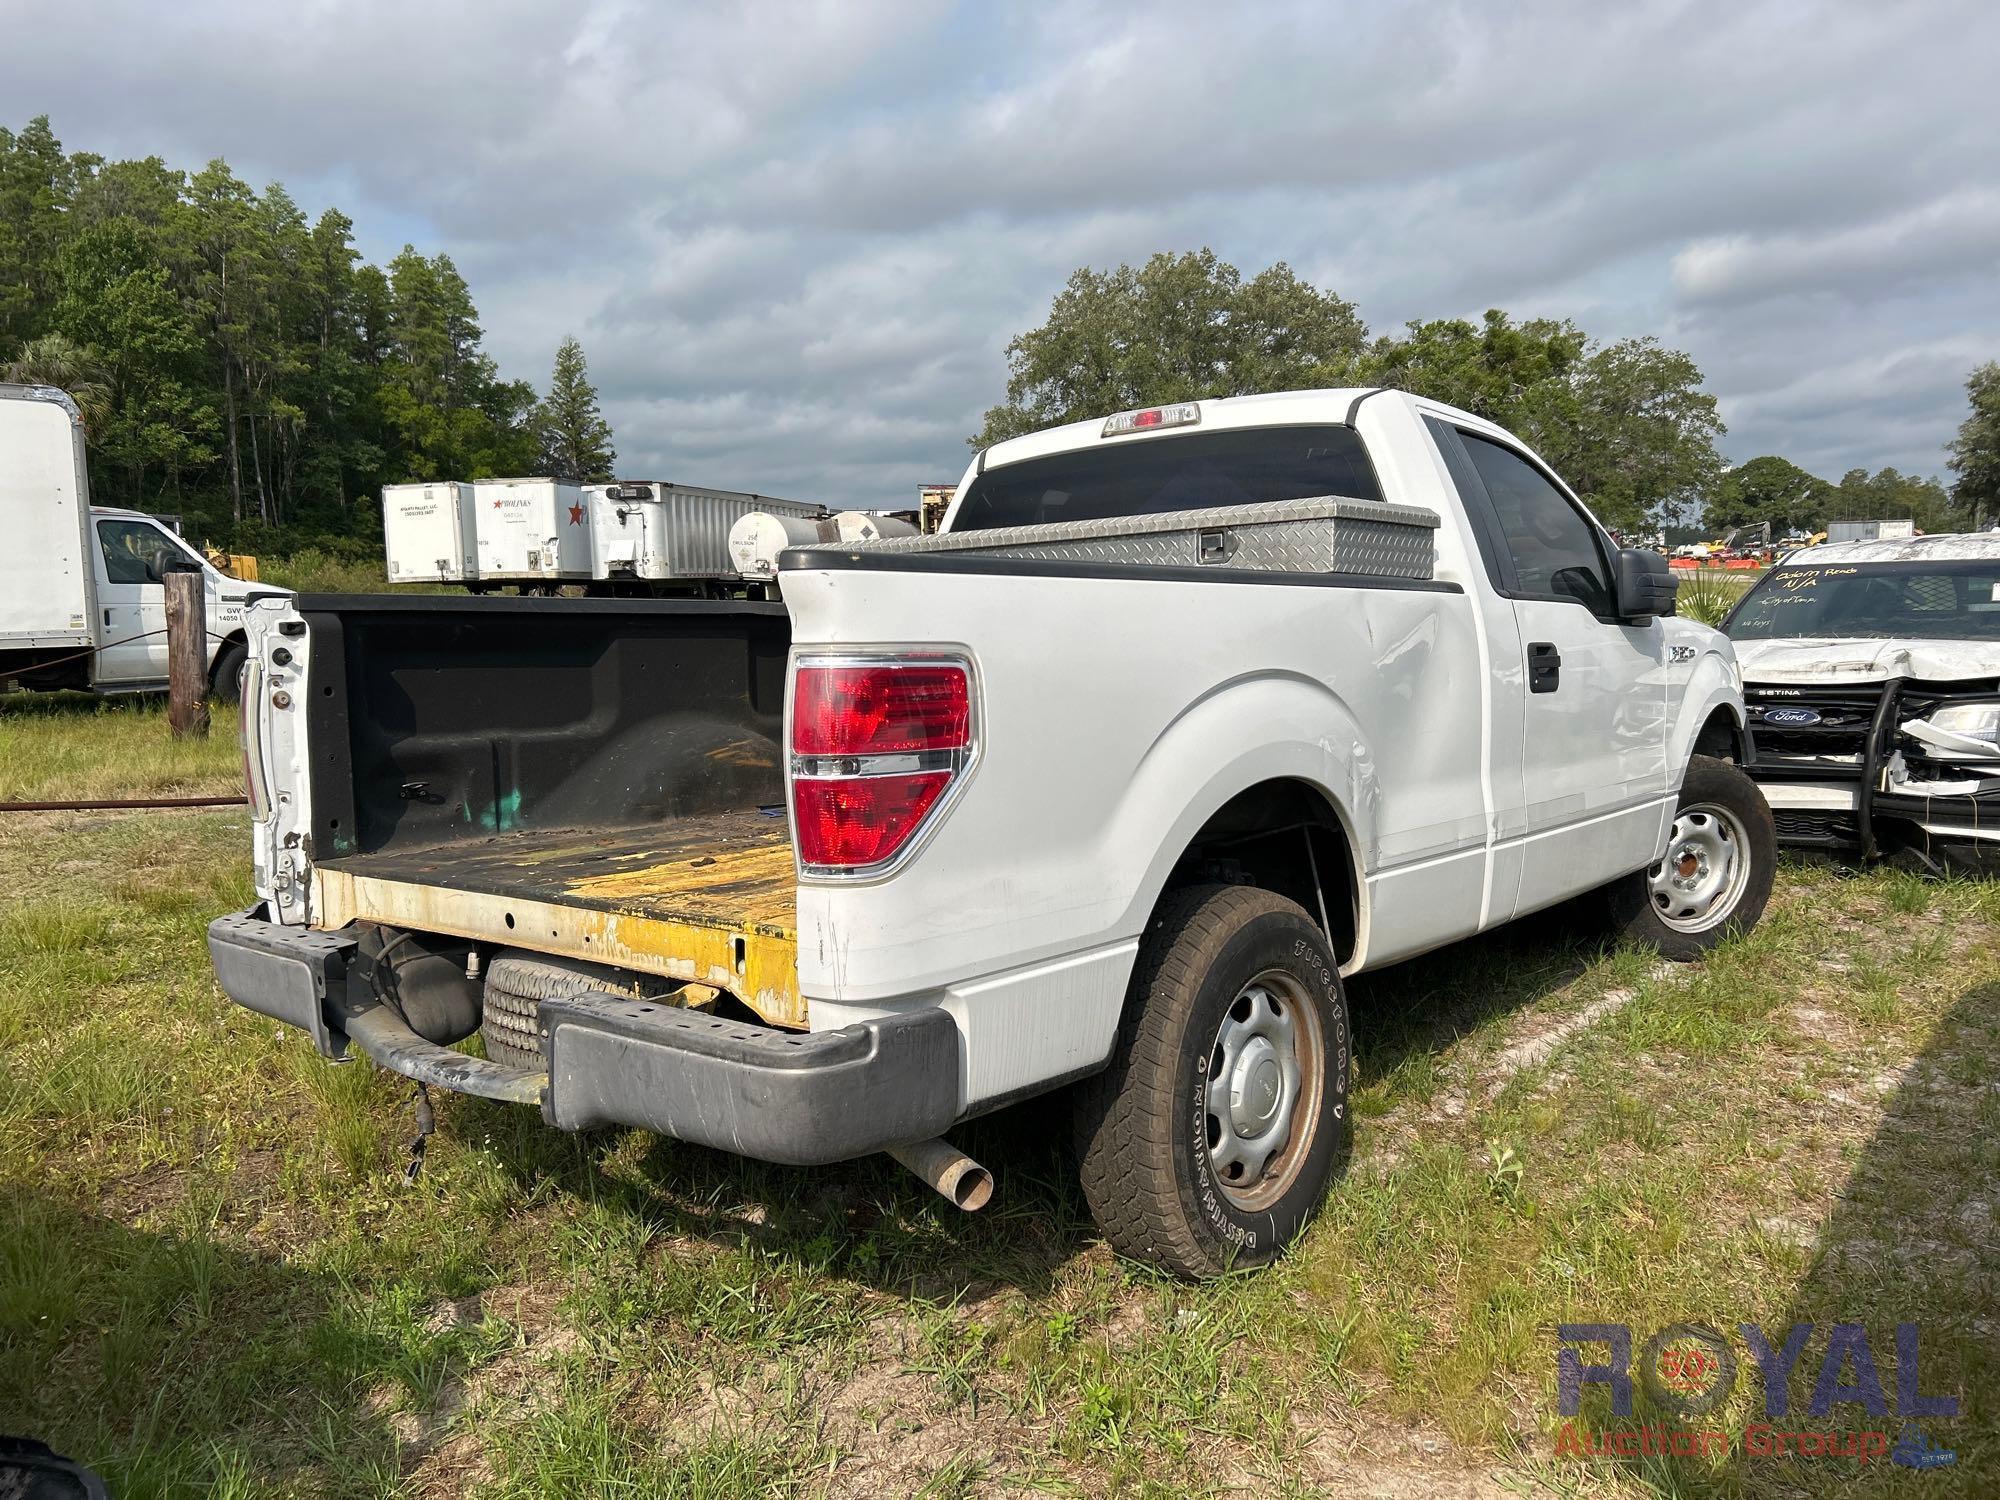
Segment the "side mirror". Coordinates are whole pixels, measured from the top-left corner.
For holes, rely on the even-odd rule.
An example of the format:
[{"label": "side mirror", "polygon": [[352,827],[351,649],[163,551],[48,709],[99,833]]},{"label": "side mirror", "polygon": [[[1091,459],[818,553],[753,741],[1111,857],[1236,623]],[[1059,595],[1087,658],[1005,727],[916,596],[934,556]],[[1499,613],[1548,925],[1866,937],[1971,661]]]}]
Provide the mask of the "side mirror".
[{"label": "side mirror", "polygon": [[1673,614],[1679,582],[1665,558],[1653,550],[1619,549],[1615,559],[1614,596],[1617,615],[1622,623],[1644,624],[1656,617]]}]

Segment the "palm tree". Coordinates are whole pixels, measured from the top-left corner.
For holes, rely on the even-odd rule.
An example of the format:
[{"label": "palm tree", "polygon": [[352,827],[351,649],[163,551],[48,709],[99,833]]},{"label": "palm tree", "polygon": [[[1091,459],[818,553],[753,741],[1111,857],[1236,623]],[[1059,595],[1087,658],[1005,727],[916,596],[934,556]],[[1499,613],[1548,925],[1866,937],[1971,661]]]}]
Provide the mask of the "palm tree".
[{"label": "palm tree", "polygon": [[88,431],[108,413],[110,397],[104,370],[90,350],[60,333],[49,333],[27,342],[15,359],[0,368],[0,379],[26,384],[55,386],[67,392],[77,405]]}]

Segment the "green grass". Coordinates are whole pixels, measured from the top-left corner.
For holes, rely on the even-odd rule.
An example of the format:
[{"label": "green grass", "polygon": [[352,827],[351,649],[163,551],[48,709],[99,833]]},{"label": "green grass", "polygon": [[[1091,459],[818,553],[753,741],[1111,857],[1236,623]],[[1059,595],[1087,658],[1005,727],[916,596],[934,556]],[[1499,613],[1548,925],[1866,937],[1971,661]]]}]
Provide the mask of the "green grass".
[{"label": "green grass", "polygon": [[442,584],[389,584],[383,560],[354,561],[309,547],[287,557],[260,559],[260,581],[301,592],[326,593],[456,593],[458,589]]},{"label": "green grass", "polygon": [[[1076,1494],[1393,1493],[1743,1495],[1990,1494],[2000,1462],[2000,890],[1790,864],[1760,931],[1686,970],[1597,946],[1555,916],[1353,983],[1358,1156],[1299,1248],[1269,1272],[1189,1288],[1114,1259],[1088,1229],[1050,1102],[971,1123],[958,1136],[1000,1176],[994,1205],[965,1217],[881,1159],[811,1173],[767,1167],[628,1131],[563,1137],[524,1110],[438,1095],[439,1130],[418,1187],[402,1188],[408,1088],[363,1064],[327,1066],[301,1036],[227,1004],[209,980],[202,924],[247,900],[242,813],[34,816],[0,824],[0,1428],[33,1433],[105,1470],[119,1495],[975,1495],[1035,1488]],[[1891,1390],[1895,1322],[1922,1324],[1924,1388],[1963,1396],[1962,1418],[1930,1428],[1960,1456],[1948,1472],[1742,1458],[1578,1463],[1554,1459],[1556,1323],[1622,1320],[1640,1332],[1688,1319],[1819,1327],[1793,1384],[1802,1411],[1832,1322],[1864,1322]],[[1747,1373],[1720,1424],[1740,1430],[1757,1386]],[[1535,1036],[1557,1038],[1538,1059],[1508,1070]]]},{"label": "green grass", "polygon": [[235,707],[211,703],[211,733],[205,738],[175,739],[168,730],[163,697],[99,699],[79,693],[0,693],[0,801],[38,801],[240,794],[243,789]]}]

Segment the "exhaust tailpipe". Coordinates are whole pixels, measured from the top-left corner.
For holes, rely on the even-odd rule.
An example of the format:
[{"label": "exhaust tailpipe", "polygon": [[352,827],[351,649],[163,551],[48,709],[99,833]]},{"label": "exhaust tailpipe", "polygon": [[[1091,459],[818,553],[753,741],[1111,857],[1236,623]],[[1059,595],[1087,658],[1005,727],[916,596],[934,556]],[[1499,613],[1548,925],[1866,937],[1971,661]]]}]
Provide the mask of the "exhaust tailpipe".
[{"label": "exhaust tailpipe", "polygon": [[941,1137],[886,1149],[887,1153],[960,1209],[971,1212],[981,1209],[991,1200],[993,1181],[991,1172]]}]

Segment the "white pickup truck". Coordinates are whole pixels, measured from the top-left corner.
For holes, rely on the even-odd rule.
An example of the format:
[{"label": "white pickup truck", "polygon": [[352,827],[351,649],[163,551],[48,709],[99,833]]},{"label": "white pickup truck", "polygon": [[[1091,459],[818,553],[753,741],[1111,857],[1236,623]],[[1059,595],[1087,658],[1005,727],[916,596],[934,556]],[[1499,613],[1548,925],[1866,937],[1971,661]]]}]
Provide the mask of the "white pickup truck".
[{"label": "white pickup truck", "polygon": [[[1773,879],[1773,823],[1740,758],[1744,704],[1729,642],[1671,614],[1674,584],[1657,554],[1620,551],[1543,463],[1491,423],[1401,393],[1349,389],[1186,403],[1043,431],[979,453],[938,537],[786,552],[780,602],[313,597],[253,611],[245,720],[259,905],[209,930],[221,986],[241,1004],[307,1029],[330,1057],[353,1047],[420,1082],[537,1105],[557,1127],[634,1126],[780,1163],[821,1164],[888,1149],[961,1204],[983,1202],[991,1179],[939,1137],[957,1121],[1071,1083],[1083,1185],[1114,1247],[1191,1276],[1266,1261],[1301,1229],[1348,1154],[1350,1043],[1342,980],[1600,888],[1617,928],[1682,959],[1757,921]],[[1332,569],[1258,551],[1250,519],[1289,508],[1348,528]],[[1199,511],[1193,561],[1104,556],[1104,535]],[[1375,558],[1367,538],[1422,527],[1421,567]],[[480,1030],[485,1057],[450,1048]]]},{"label": "white pickup truck", "polygon": [[227,577],[151,515],[90,504],[81,418],[69,396],[54,387],[0,384],[0,683],[12,678],[29,687],[117,693],[165,690],[168,677],[164,574],[195,571],[204,578],[209,678],[213,695],[232,701],[246,652],[242,612],[253,597],[283,597],[287,590]]}]

